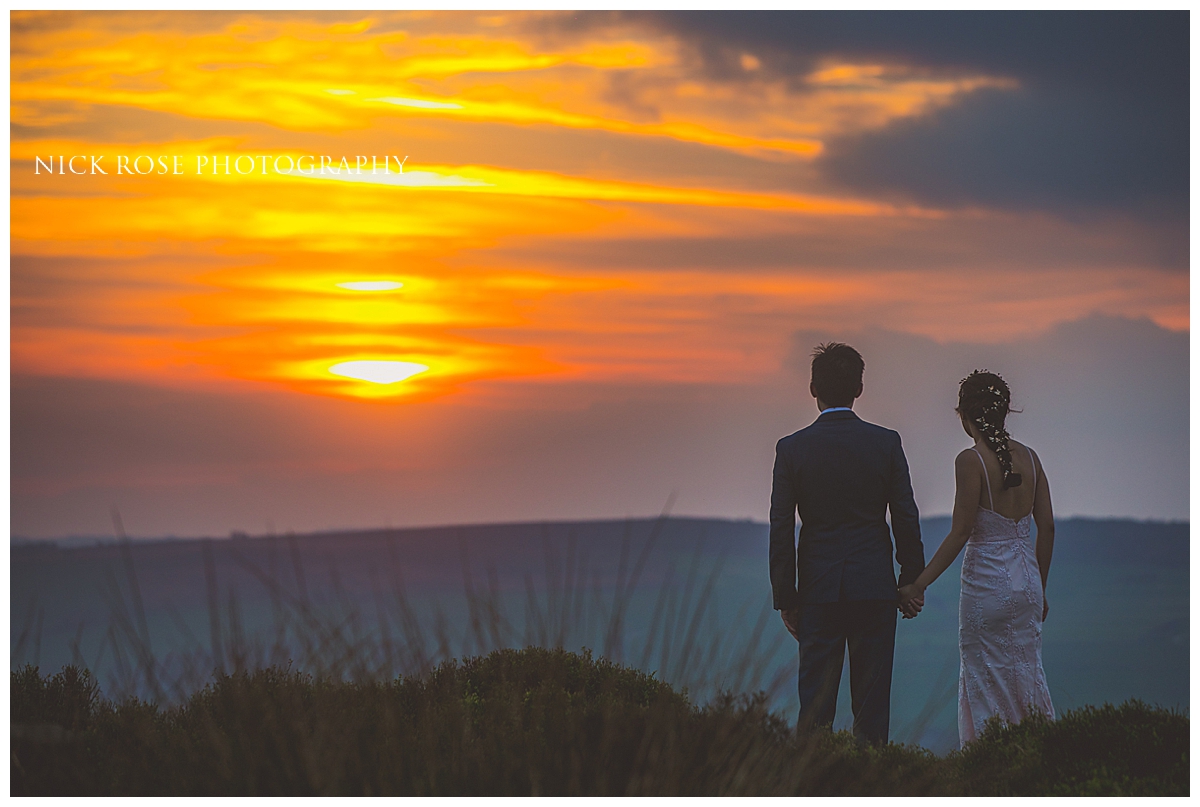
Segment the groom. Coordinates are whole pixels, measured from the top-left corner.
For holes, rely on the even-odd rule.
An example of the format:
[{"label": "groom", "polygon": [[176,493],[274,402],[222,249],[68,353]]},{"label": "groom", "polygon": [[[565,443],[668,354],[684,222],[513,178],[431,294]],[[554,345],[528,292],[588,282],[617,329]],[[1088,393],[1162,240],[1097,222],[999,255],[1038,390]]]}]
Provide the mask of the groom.
[{"label": "groom", "polygon": [[[799,731],[832,725],[843,662],[848,646],[854,734],[862,740],[885,745],[888,739],[891,682],[898,602],[897,583],[891,559],[892,542],[885,513],[890,511],[901,586],[913,581],[925,567],[919,520],[899,433],[861,420],[851,409],[862,392],[864,363],[858,351],[836,341],[818,346],[813,353],[810,390],[821,413],[811,425],[777,442],[770,510],[770,569],[774,606],[799,644]],[[907,619],[917,615],[924,598],[912,600],[901,609]],[[797,510],[801,519],[798,547],[794,536]]]}]

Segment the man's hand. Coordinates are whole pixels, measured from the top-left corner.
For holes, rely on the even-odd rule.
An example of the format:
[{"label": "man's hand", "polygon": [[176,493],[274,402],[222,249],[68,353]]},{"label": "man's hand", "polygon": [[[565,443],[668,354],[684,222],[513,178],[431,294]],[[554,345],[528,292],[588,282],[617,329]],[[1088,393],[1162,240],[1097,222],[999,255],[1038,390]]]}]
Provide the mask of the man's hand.
[{"label": "man's hand", "polygon": [[899,589],[898,594],[898,608],[905,619],[915,618],[920,612],[924,605],[924,600],[923,591],[913,584],[909,584]]},{"label": "man's hand", "polygon": [[799,622],[799,609],[784,609],[780,611],[782,620],[789,633],[799,642],[800,638],[798,634]]}]

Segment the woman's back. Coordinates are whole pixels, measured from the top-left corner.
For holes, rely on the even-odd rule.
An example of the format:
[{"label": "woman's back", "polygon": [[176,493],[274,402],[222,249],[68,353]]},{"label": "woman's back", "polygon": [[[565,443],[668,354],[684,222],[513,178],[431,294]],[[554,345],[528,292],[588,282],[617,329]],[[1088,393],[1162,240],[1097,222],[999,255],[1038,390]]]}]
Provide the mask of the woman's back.
[{"label": "woman's back", "polygon": [[986,448],[973,450],[982,460],[979,471],[981,479],[979,506],[1017,522],[1033,512],[1038,477],[1041,475],[1031,450],[1026,446],[1010,438],[1009,442],[1013,471],[1021,475],[1022,485],[1003,489],[1003,471],[996,454]]}]

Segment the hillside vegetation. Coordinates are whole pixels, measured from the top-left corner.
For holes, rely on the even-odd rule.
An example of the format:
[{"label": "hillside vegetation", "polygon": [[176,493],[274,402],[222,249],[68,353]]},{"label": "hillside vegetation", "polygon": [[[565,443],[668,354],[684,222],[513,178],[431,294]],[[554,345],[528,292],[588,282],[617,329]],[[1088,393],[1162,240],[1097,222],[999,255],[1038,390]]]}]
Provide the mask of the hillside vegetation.
[{"label": "hillside vegetation", "polygon": [[914,746],[862,747],[845,731],[795,738],[784,718],[765,709],[765,696],[721,696],[702,708],[651,675],[584,654],[530,647],[444,663],[424,675],[356,682],[314,678],[277,667],[222,676],[178,705],[166,708],[134,699],[116,703],[103,699],[91,673],[70,666],[47,678],[31,665],[11,673],[12,717],[11,795],[1144,795],[1188,795],[1189,719],[1136,701],[1069,712],[1054,722],[1034,717],[1017,726],[992,725],[974,745],[941,758]]}]

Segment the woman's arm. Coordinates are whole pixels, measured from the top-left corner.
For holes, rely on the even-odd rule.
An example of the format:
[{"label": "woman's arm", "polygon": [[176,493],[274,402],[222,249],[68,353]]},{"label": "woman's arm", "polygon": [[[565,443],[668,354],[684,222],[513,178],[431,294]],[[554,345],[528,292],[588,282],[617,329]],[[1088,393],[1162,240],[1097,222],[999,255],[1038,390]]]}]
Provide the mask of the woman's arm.
[{"label": "woman's arm", "polygon": [[1054,545],[1055,527],[1049,485],[1039,458],[1033,453],[1033,457],[1037,470],[1037,483],[1033,511],[1033,517],[1037,530],[1037,535],[1035,551],[1044,593],[1047,583]]},{"label": "woman's arm", "polygon": [[[978,458],[971,449],[957,455],[955,462],[956,491],[950,531],[929,563],[910,587],[919,595],[951,565],[964,546],[975,523],[979,499],[982,491],[982,481]],[[905,587],[901,592],[901,598],[905,600]]]}]

